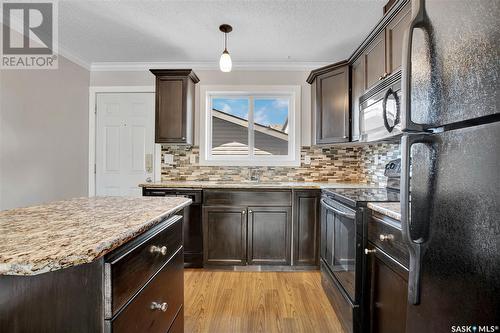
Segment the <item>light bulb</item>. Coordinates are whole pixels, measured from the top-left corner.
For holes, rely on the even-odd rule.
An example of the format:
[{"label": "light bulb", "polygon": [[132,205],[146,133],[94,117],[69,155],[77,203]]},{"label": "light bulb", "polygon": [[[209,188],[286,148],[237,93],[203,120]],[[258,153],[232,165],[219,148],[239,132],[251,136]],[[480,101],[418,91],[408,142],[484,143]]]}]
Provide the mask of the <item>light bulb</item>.
[{"label": "light bulb", "polygon": [[221,72],[230,72],[232,68],[232,61],[230,56],[227,50],[226,51],[225,49],[220,58],[219,64]]}]

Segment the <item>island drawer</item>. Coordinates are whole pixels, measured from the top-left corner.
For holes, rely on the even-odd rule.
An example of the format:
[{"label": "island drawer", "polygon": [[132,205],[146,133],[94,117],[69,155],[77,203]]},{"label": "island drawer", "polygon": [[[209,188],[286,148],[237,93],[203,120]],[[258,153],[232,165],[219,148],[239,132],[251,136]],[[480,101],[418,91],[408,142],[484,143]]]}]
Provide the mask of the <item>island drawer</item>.
[{"label": "island drawer", "polygon": [[406,246],[403,240],[400,226],[400,222],[386,216],[373,212],[372,211],[368,224],[368,240],[370,241],[386,253],[393,257],[397,261],[407,268],[409,264],[409,254]]},{"label": "island drawer", "polygon": [[181,309],[183,301],[183,288],[184,284],[183,271],[183,250],[181,247],[167,264],[157,273],[152,280],[147,283],[137,296],[133,298],[131,302],[125,306],[111,322],[112,333],[131,332],[147,332],[151,333],[168,331]]},{"label": "island drawer", "polygon": [[204,205],[219,205],[238,206],[291,206],[292,200],[291,190],[274,190],[269,189],[265,190],[204,190]]},{"label": "island drawer", "polygon": [[111,275],[110,279],[111,285],[111,311],[107,311],[107,318],[116,313],[167,261],[179,248],[182,244],[182,216],[176,215],[161,225],[160,229],[154,229],[128,244],[117,252],[110,258],[108,258],[107,269]]}]

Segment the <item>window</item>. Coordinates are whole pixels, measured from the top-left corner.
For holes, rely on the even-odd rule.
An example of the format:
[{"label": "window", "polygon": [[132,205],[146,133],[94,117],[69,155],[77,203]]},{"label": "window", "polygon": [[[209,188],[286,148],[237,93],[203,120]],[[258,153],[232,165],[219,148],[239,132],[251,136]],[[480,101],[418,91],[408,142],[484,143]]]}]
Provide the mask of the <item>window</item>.
[{"label": "window", "polygon": [[200,163],[207,165],[246,165],[251,166],[258,165],[279,166],[300,164],[300,155],[298,137],[297,122],[295,118],[298,113],[295,105],[299,105],[300,87],[262,86],[244,89],[240,85],[218,90],[213,87],[201,87],[201,95],[206,97],[201,106],[202,113],[201,124],[202,134],[200,138]]}]

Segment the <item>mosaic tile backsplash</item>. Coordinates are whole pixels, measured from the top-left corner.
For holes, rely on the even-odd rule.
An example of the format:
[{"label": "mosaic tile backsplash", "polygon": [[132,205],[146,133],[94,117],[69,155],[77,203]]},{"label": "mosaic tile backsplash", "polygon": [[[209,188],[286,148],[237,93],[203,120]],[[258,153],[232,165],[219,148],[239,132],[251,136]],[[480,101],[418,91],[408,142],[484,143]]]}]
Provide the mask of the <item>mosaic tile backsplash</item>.
[{"label": "mosaic tile backsplash", "polygon": [[[378,144],[362,146],[334,146],[325,148],[319,147],[301,147],[301,165],[297,167],[237,167],[215,166],[202,166],[198,165],[199,157],[199,147],[193,147],[162,145],[162,155],[166,153],[174,155],[174,164],[170,165],[162,163],[161,177],[163,181],[236,181],[247,180],[251,169],[257,170],[261,181],[286,182],[293,181],[316,182],[342,182],[365,183],[371,185],[385,186],[384,167],[387,162],[400,156],[399,144]],[[309,166],[303,163],[305,156],[309,156],[311,160]],[[192,154],[197,163],[190,163]]]}]

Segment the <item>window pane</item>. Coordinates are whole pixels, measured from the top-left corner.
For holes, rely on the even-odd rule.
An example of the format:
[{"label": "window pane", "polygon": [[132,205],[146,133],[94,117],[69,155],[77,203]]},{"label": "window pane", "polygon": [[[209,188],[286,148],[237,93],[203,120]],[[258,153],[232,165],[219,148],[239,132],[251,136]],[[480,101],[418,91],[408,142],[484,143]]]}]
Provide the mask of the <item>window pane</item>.
[{"label": "window pane", "polygon": [[248,145],[248,128],[249,106],[249,100],[246,98],[212,98],[212,155],[247,156],[249,152]]},{"label": "window pane", "polygon": [[256,156],[271,155],[288,155],[288,126],[289,102],[288,98],[264,98],[254,100],[254,130],[255,142],[254,153]]}]

